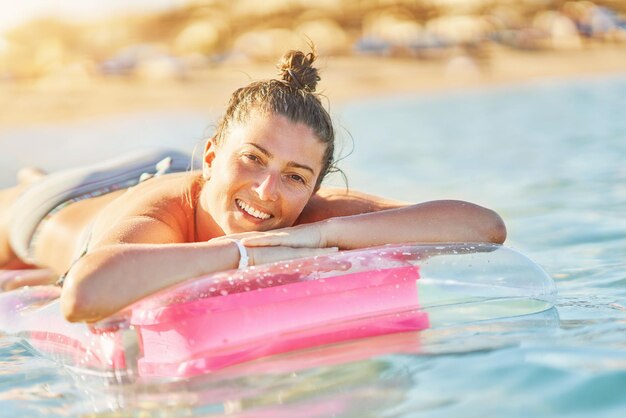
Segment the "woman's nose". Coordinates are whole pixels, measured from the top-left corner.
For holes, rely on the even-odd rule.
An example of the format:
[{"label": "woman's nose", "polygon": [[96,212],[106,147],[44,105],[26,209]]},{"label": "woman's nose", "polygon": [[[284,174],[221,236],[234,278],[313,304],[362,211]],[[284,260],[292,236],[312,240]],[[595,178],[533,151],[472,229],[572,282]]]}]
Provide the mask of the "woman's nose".
[{"label": "woman's nose", "polygon": [[259,184],[253,188],[261,200],[274,201],[278,200],[278,187],[276,175],[271,173],[266,175]]}]

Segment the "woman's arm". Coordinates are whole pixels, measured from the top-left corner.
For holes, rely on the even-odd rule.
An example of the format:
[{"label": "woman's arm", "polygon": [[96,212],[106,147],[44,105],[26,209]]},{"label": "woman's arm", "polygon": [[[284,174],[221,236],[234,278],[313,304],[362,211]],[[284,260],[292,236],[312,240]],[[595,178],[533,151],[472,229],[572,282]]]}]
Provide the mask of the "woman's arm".
[{"label": "woman's arm", "polygon": [[328,219],[321,228],[325,245],[348,249],[368,247],[390,243],[421,242],[479,242],[502,243],[506,238],[506,229],[501,217],[491,210],[468,202],[449,200],[439,200],[376,212]]},{"label": "woman's arm", "polygon": [[[297,224],[313,223],[333,218],[338,218],[321,225],[323,234],[328,237],[328,244],[342,248],[358,248],[387,243],[408,242],[481,242],[503,243],[506,237],[506,228],[500,216],[491,210],[468,202],[453,200],[434,201],[417,204],[388,199],[352,190],[322,188],[312,197],[299,218]],[[368,216],[353,216],[364,214]]]},{"label": "woman's arm", "polygon": [[211,245],[204,243],[152,244],[130,244],[126,243],[102,246],[91,251],[76,262],[69,271],[64,283],[61,298],[61,307],[65,318],[72,322],[81,321],[92,322],[110,315],[145,296],[191,277],[237,267],[239,256],[236,246],[231,242],[223,242]]},{"label": "woman's arm", "polygon": [[[133,240],[150,239],[139,235],[159,236],[163,241],[171,241],[167,244],[125,243],[110,243],[99,245],[76,262],[67,275],[61,295],[61,306],[64,316],[71,322],[81,321],[94,322],[115,313],[143,297],[187,279],[216,272],[237,268],[240,256],[236,245],[232,240],[192,243],[175,243],[177,231],[159,220],[147,218],[133,222],[132,230],[126,233],[134,236],[124,238]],[[293,248],[278,247],[249,248],[250,265],[261,264],[276,261],[324,254],[337,249]]]},{"label": "woman's arm", "polygon": [[[506,237],[506,230],[503,220],[493,211],[468,202],[451,200],[441,200],[346,216],[341,216],[285,229],[263,233],[250,234],[241,237],[246,246],[269,246],[273,245],[296,246],[331,246],[343,249],[361,248],[392,243],[419,242],[480,242],[503,243]],[[342,212],[346,209],[337,210],[330,208],[327,212]],[[342,202],[343,208],[346,202]]]}]

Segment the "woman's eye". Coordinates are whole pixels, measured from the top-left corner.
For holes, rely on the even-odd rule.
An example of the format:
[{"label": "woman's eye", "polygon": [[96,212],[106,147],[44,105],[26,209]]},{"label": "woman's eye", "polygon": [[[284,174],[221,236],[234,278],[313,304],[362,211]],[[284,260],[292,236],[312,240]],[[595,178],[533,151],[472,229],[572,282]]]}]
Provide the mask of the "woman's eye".
[{"label": "woman's eye", "polygon": [[260,158],[253,154],[243,154],[243,157],[248,160],[251,161],[256,162],[260,162]]},{"label": "woman's eye", "polygon": [[301,176],[296,174],[292,174],[288,176],[290,177],[289,178],[294,181],[304,184],[306,184],[306,180]]}]

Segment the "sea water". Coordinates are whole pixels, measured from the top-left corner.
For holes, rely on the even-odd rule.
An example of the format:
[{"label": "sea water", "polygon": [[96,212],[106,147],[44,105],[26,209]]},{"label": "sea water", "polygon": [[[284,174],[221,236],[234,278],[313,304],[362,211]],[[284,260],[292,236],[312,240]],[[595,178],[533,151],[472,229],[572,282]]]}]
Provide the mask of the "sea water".
[{"label": "sea water", "polygon": [[[278,361],[272,372],[243,367],[186,381],[128,386],[111,384],[95,376],[64,370],[9,338],[0,336],[0,416],[69,416],[112,413],[143,416],[336,417],[626,417],[626,117],[626,77],[614,76],[594,79],[536,81],[517,86],[365,101],[342,106],[335,114],[345,154],[352,153],[339,163],[347,174],[351,188],[414,202],[436,199],[464,199],[495,209],[506,220],[509,236],[506,244],[536,260],[555,279],[559,293],[555,309],[522,318],[508,318],[488,325],[478,322],[415,334],[400,334],[369,342],[344,343],[340,351],[315,351],[309,356],[333,359],[328,364],[295,369]],[[8,186],[17,165],[34,163],[51,170],[115,155],[122,150],[157,144],[189,150],[199,143],[213,120],[204,114],[186,112],[138,115],[62,126],[33,127],[0,132],[1,183]],[[342,186],[341,178],[333,177],[329,183]],[[64,146],[68,153],[51,159]],[[34,154],[33,149],[56,151]]]}]

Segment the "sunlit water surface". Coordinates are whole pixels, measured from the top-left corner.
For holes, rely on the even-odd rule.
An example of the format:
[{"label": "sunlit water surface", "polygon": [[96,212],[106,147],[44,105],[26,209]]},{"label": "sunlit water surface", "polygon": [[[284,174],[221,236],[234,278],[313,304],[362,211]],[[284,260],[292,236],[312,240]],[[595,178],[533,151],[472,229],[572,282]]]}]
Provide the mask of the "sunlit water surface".
[{"label": "sunlit water surface", "polygon": [[[284,356],[267,372],[249,365],[182,382],[120,386],[83,373],[73,373],[35,355],[12,339],[0,337],[0,416],[73,416],[116,412],[120,415],[278,417],[487,417],[626,417],[626,117],[626,77],[588,80],[539,82],[514,87],[365,102],[344,106],[335,114],[343,139],[344,155],[352,148],[351,134],[355,149],[341,164],[353,188],[411,201],[445,198],[465,199],[496,209],[508,223],[508,245],[535,259],[556,280],[559,293],[555,310],[525,318],[515,318],[494,324],[473,324],[346,344],[334,350],[315,350],[309,357],[328,360],[325,365],[294,367],[307,353]],[[211,128],[212,119],[199,113],[140,114],[116,119],[0,132],[0,182],[8,185],[17,166],[34,163],[51,170],[112,156],[122,151],[157,144],[191,150]],[[337,176],[330,183],[342,184]]]}]

